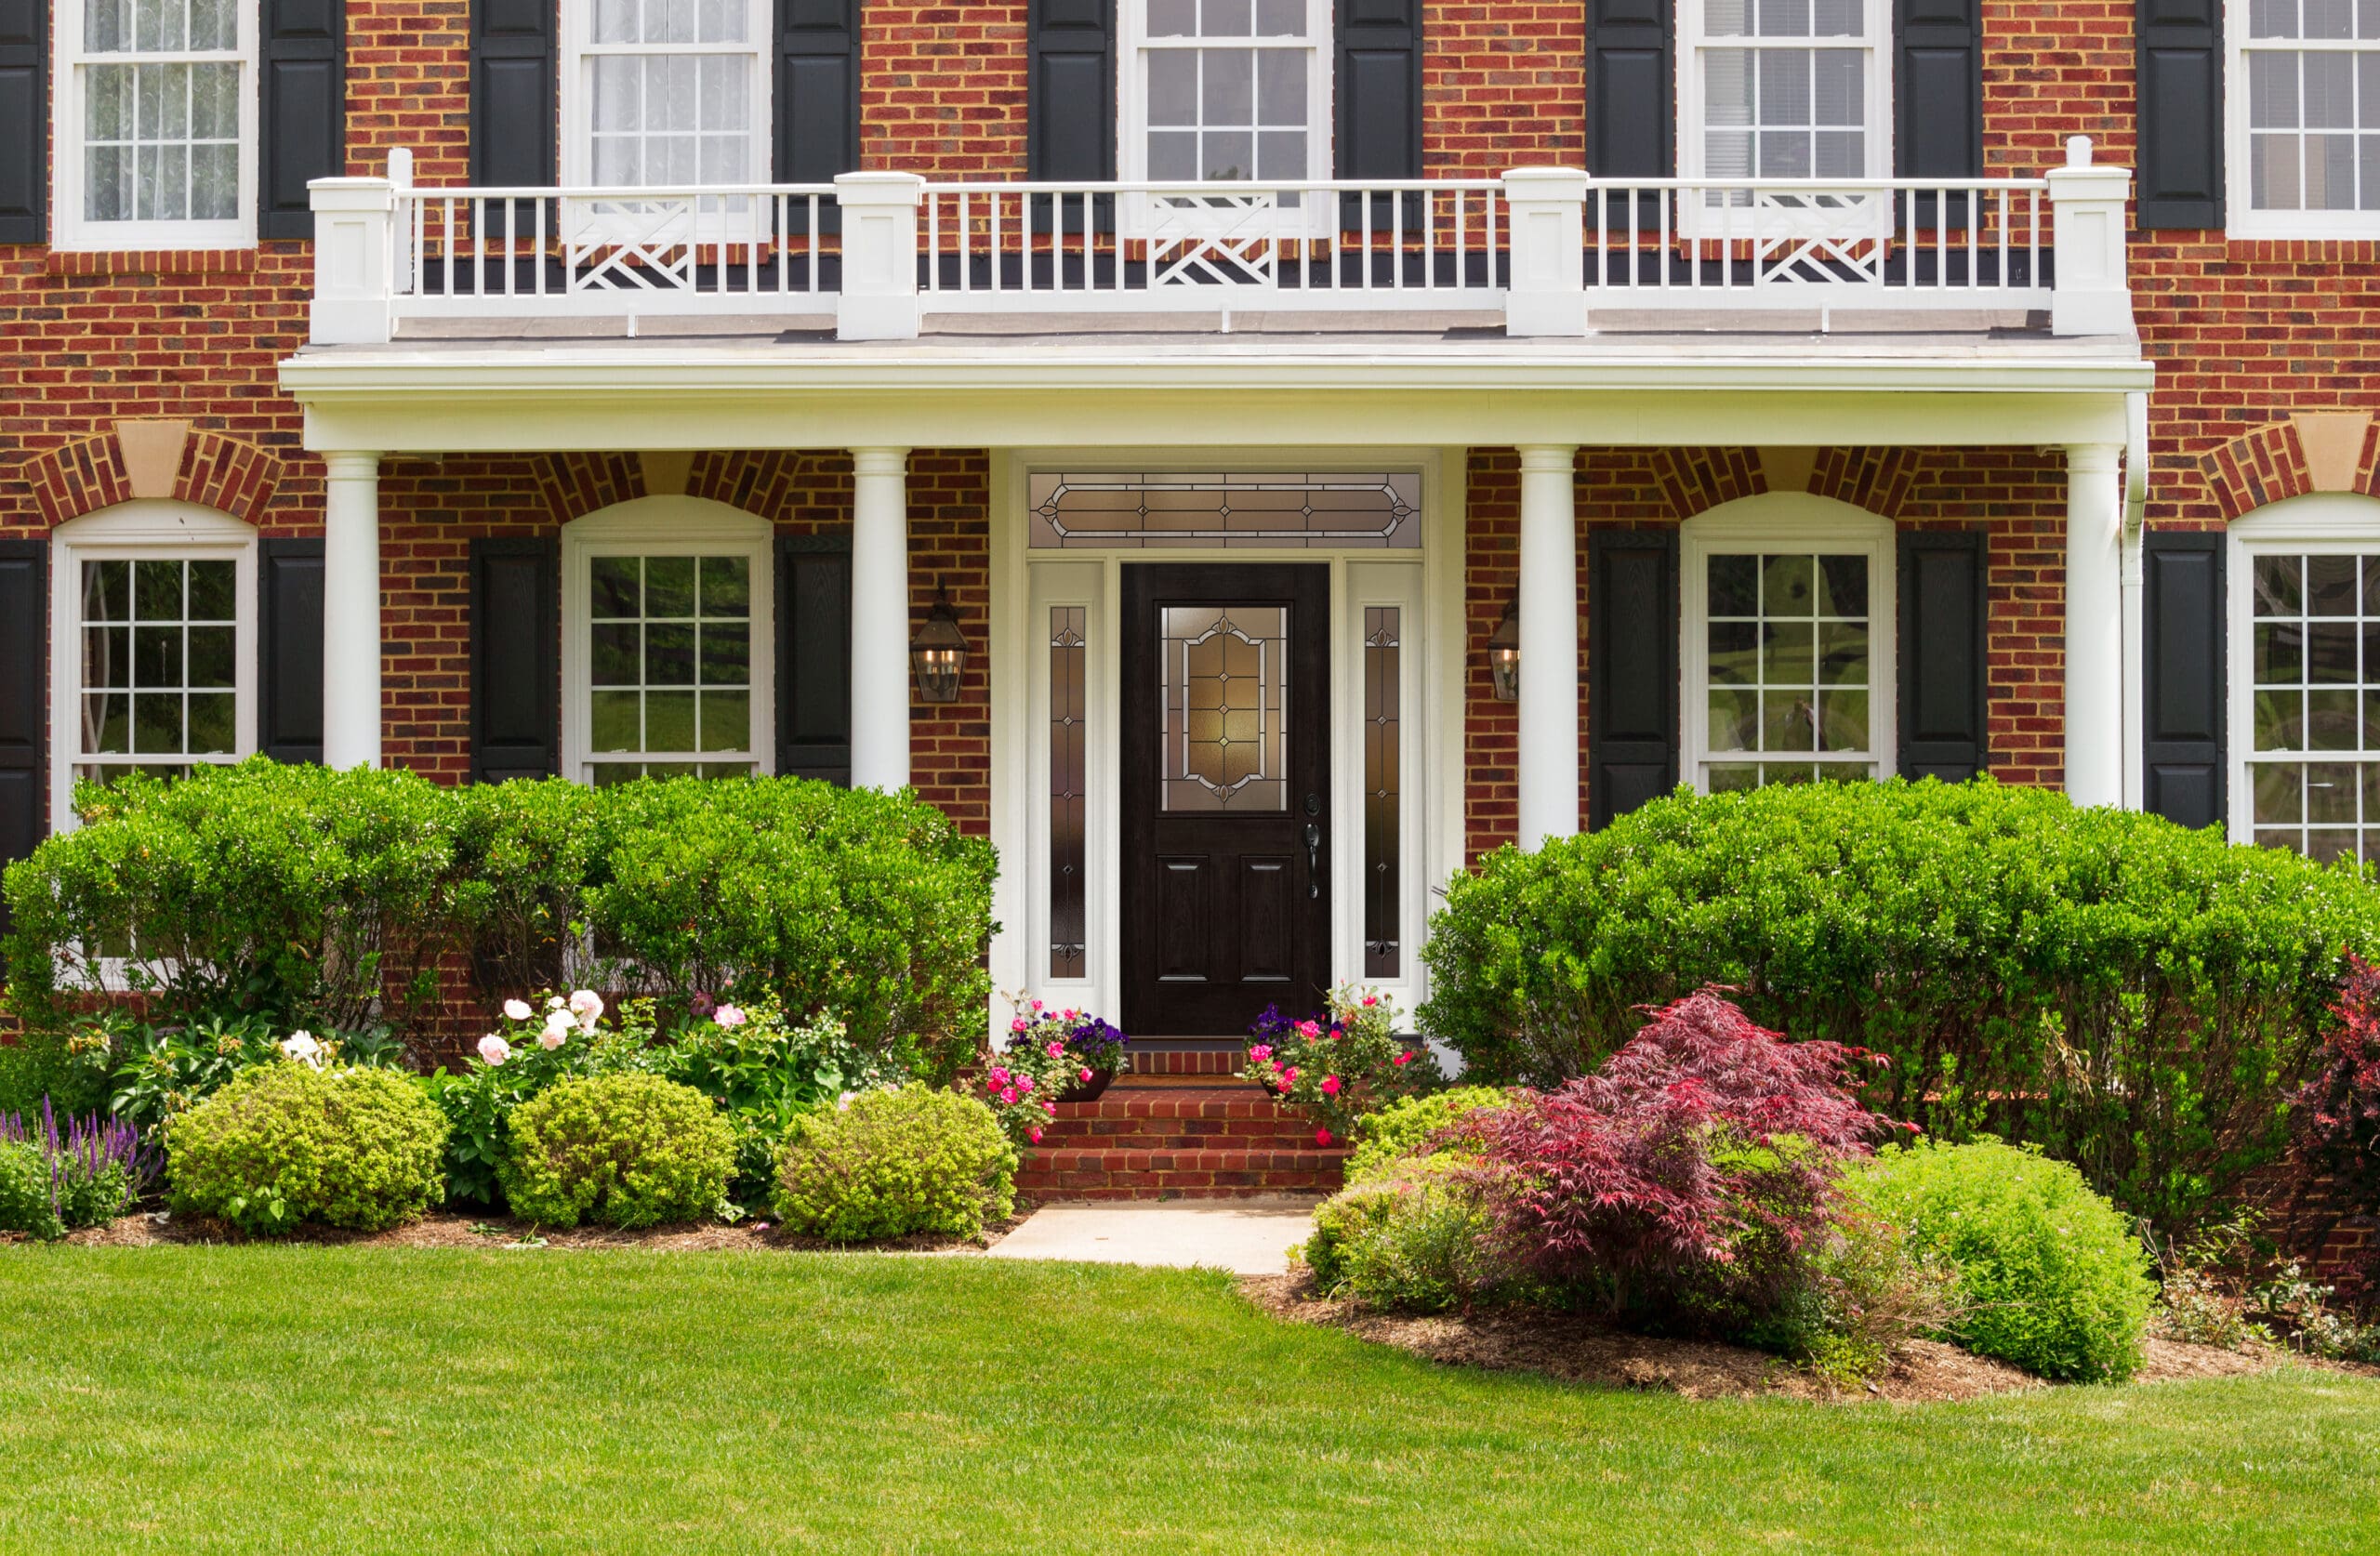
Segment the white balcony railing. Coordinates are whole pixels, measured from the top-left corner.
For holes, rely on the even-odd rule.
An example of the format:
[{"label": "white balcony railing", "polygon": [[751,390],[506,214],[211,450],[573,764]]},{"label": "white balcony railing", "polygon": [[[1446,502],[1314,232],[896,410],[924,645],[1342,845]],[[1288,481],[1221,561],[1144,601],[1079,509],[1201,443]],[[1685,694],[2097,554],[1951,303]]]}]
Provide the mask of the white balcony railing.
[{"label": "white balcony railing", "polygon": [[392,155],[390,178],[317,181],[315,342],[388,341],[401,320],[447,316],[656,316],[676,314],[831,315],[844,338],[907,338],[929,314],[998,312],[1140,313],[1315,310],[1501,312],[1508,335],[1580,334],[1591,310],[2048,310],[2056,334],[2121,333],[2132,326],[2122,244],[2129,170],[2091,164],[2088,140],[2076,137],[2067,165],[2038,178],[1942,180],[1595,179],[1573,169],[1521,168],[1491,180],[1071,184],[933,181],[898,173],[850,174],[830,184],[647,189],[416,188],[405,153]]}]

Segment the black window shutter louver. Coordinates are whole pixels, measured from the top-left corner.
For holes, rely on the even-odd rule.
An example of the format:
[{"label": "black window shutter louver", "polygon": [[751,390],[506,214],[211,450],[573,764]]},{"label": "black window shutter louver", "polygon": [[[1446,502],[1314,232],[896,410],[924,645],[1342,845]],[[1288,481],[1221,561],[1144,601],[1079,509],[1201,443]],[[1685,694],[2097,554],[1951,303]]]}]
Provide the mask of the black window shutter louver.
[{"label": "black window shutter louver", "polygon": [[311,239],[313,225],[308,184],[311,179],[341,176],[344,171],[344,7],[339,0],[265,0],[261,14],[260,145],[258,233],[266,239]]},{"label": "black window shutter louver", "polygon": [[[1897,0],[1896,20],[1894,174],[1901,178],[1960,179],[1980,177],[1983,170],[1982,129],[1981,0]],[[1936,193],[1919,192],[1915,222],[1922,229],[1965,227],[1968,218],[1964,194],[1952,194],[1948,212],[1937,212]]]},{"label": "black window shutter louver", "polygon": [[[1408,180],[1422,177],[1421,144],[1422,20],[1421,0],[1339,0],[1336,12],[1334,174],[1342,179]],[[1370,220],[1375,231],[1393,231],[1396,214],[1386,196],[1374,199]],[[1364,219],[1361,196],[1351,196],[1342,202],[1342,222],[1351,231],[1361,231]],[[1423,220],[1420,200],[1408,197],[1405,216],[1408,231],[1417,230]]]},{"label": "black window shutter louver", "polygon": [[0,244],[39,244],[46,241],[46,216],[48,178],[46,149],[48,139],[46,20],[51,0],[0,0]]},{"label": "black window shutter louver", "polygon": [[[0,540],[0,868],[29,855],[44,835],[43,813],[46,772],[45,716],[46,592],[46,543],[37,540]],[[7,930],[7,912],[5,896],[0,896],[0,933]]]},{"label": "black window shutter louver", "polygon": [[[1671,178],[1675,171],[1673,0],[1586,0],[1586,171],[1598,178]],[[1658,228],[1665,197],[1655,192],[1638,196],[1636,218],[1639,229]],[[1613,212],[1615,224],[1623,220],[1624,213]]]},{"label": "black window shutter louver", "polygon": [[1116,0],[1028,0],[1027,178],[1038,181],[1104,181],[1117,177],[1114,38]]},{"label": "black window shutter louver", "polygon": [[779,536],[776,543],[776,771],[782,775],[823,780],[849,786],[851,757],[851,556],[847,536]]},{"label": "black window shutter louver", "polygon": [[477,782],[549,776],[559,772],[560,612],[558,551],[554,541],[538,538],[482,538],[472,542],[470,603],[472,779]]},{"label": "black window shutter louver", "polygon": [[2137,0],[2136,20],[2139,137],[2136,177],[2138,226],[2143,229],[2216,229],[2224,224],[2224,24],[2221,0]]},{"label": "black window shutter louver", "polygon": [[262,542],[259,553],[259,749],[276,761],[320,763],[323,757],[324,705],[324,542],[319,539],[269,539]]},{"label": "black window shutter louver", "polygon": [[555,0],[473,0],[470,59],[470,168],[472,183],[484,187],[551,187],[557,180],[556,33],[559,12]]},{"label": "black window shutter louver", "polygon": [[[780,183],[825,183],[859,168],[861,34],[859,0],[777,0],[774,178]],[[829,201],[819,213],[823,231],[840,231],[839,210]],[[800,231],[806,231],[807,207],[796,206],[787,219]]]},{"label": "black window shutter louver", "polygon": [[1591,828],[1597,828],[1674,788],[1678,781],[1678,675],[1679,608],[1677,534],[1673,531],[1595,530],[1589,540],[1588,778]]},{"label": "black window shutter louver", "polygon": [[1897,771],[1911,780],[1930,776],[1954,783],[1973,778],[1988,767],[1988,615],[1986,537],[1980,532],[1908,531],[1898,536],[1897,614]]},{"label": "black window shutter louver", "polygon": [[2221,534],[2152,531],[2144,539],[2144,809],[2192,828],[2227,822],[2225,538]]}]

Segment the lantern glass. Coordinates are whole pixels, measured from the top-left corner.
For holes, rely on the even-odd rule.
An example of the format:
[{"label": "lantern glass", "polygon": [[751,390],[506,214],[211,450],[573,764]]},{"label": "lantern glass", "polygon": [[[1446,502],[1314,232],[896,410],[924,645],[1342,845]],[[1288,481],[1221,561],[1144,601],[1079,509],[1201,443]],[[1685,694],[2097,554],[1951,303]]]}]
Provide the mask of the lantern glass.
[{"label": "lantern glass", "polygon": [[967,655],[966,642],[947,600],[938,600],[927,621],[910,646],[912,667],[919,699],[927,704],[949,704],[958,700],[962,683]]},{"label": "lantern glass", "polygon": [[1518,701],[1520,654],[1516,604],[1508,606],[1500,624],[1488,640],[1487,651],[1495,697],[1500,701],[1514,702]]}]

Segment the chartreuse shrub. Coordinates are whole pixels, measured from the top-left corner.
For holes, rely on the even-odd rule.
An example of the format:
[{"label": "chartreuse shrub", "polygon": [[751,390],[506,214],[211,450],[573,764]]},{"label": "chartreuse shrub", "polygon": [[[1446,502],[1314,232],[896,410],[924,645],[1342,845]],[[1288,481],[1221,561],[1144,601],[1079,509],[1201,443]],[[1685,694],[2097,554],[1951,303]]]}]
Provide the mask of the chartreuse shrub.
[{"label": "chartreuse shrub", "polygon": [[996,858],[988,843],[963,836],[943,812],[908,798],[794,779],[722,781],[642,780],[597,794],[598,865],[584,904],[599,947],[666,987],[733,992],[750,1002],[773,995],[795,1024],[829,1011],[842,1020],[852,1042],[904,1071],[946,1081],[975,1050],[990,988],[985,960]]},{"label": "chartreuse shrub", "polygon": [[1435,992],[1419,1013],[1421,1027],[1462,1052],[1475,1078],[1554,1086],[1589,1071],[1635,1029],[1638,1009],[1710,984],[1727,985],[1761,1025],[1877,1050],[1889,1060],[1868,1096],[1880,1110],[1952,1140],[1990,1130],[2042,1144],[2133,1212],[2182,1223],[2284,1147],[2287,1100],[2313,1068],[2344,950],[2380,951],[2380,896],[2348,866],[2325,867],[2284,851],[2241,846],[2144,814],[2077,808],[2047,790],[1928,782],[1804,785],[1659,799],[1588,836],[1494,854],[1452,883],[1423,952]]},{"label": "chartreuse shrub", "polygon": [[1922,1144],[1888,1149],[1846,1175],[1845,1190],[1862,1207],[1900,1227],[1912,1248],[1955,1272],[1951,1315],[1944,1329],[1964,1347],[2052,1378],[2120,1381],[2135,1371],[2154,1291],[2147,1273],[2147,1253],[2123,1217],[2069,1165],[1987,1138],[1961,1144]]},{"label": "chartreuse shrub", "polygon": [[255,1234],[282,1235],[307,1222],[367,1232],[385,1230],[414,1219],[442,1198],[445,1118],[412,1079],[390,1070],[282,1062],[247,1068],[206,1100],[171,1117],[164,1127],[174,1209],[220,1217]]},{"label": "chartreuse shrub", "polygon": [[1012,1212],[1017,1154],[990,1109],[970,1097],[915,1085],[858,1094],[839,1107],[796,1119],[780,1150],[777,1214],[788,1229],[837,1242],[929,1233],[970,1238]]},{"label": "chartreuse shrub", "polygon": [[1326,1295],[1355,1297],[1378,1305],[1417,1312],[1439,1312],[1500,1298],[1515,1289],[1519,1272],[1501,1251],[1484,1183],[1471,1157],[1454,1154],[1397,1158],[1383,1165],[1316,1207],[1315,1232],[1299,1252]]},{"label": "chartreuse shrub", "polygon": [[66,1229],[53,1199],[50,1169],[40,1147],[28,1141],[0,1139],[0,1232],[22,1233],[45,1241],[62,1236]]},{"label": "chartreuse shrub", "polygon": [[1502,1089],[1491,1087],[1457,1087],[1443,1091],[1399,1099],[1360,1118],[1355,1127],[1355,1147],[1344,1167],[1348,1182],[1357,1182],[1406,1157],[1441,1151],[1476,1155],[1476,1143],[1447,1134],[1453,1123],[1481,1109],[1503,1104],[1508,1096]]},{"label": "chartreuse shrub", "polygon": [[734,1136],[709,1099],[689,1087],[650,1074],[618,1073],[562,1080],[513,1109],[509,1119],[510,1153],[498,1174],[513,1213],[547,1225],[569,1228],[587,1219],[628,1229],[712,1217],[722,1203],[735,1158]]}]

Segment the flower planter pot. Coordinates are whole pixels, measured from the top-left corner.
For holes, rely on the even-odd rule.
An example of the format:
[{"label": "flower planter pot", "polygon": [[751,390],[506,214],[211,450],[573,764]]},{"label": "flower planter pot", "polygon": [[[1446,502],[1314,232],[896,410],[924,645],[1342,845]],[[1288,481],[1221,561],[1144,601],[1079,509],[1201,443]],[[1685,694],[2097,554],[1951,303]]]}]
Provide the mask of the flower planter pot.
[{"label": "flower planter pot", "polygon": [[1062,1103],[1095,1101],[1106,1090],[1115,1078],[1116,1071],[1093,1071],[1090,1080],[1074,1082],[1059,1094],[1057,1101]]}]

